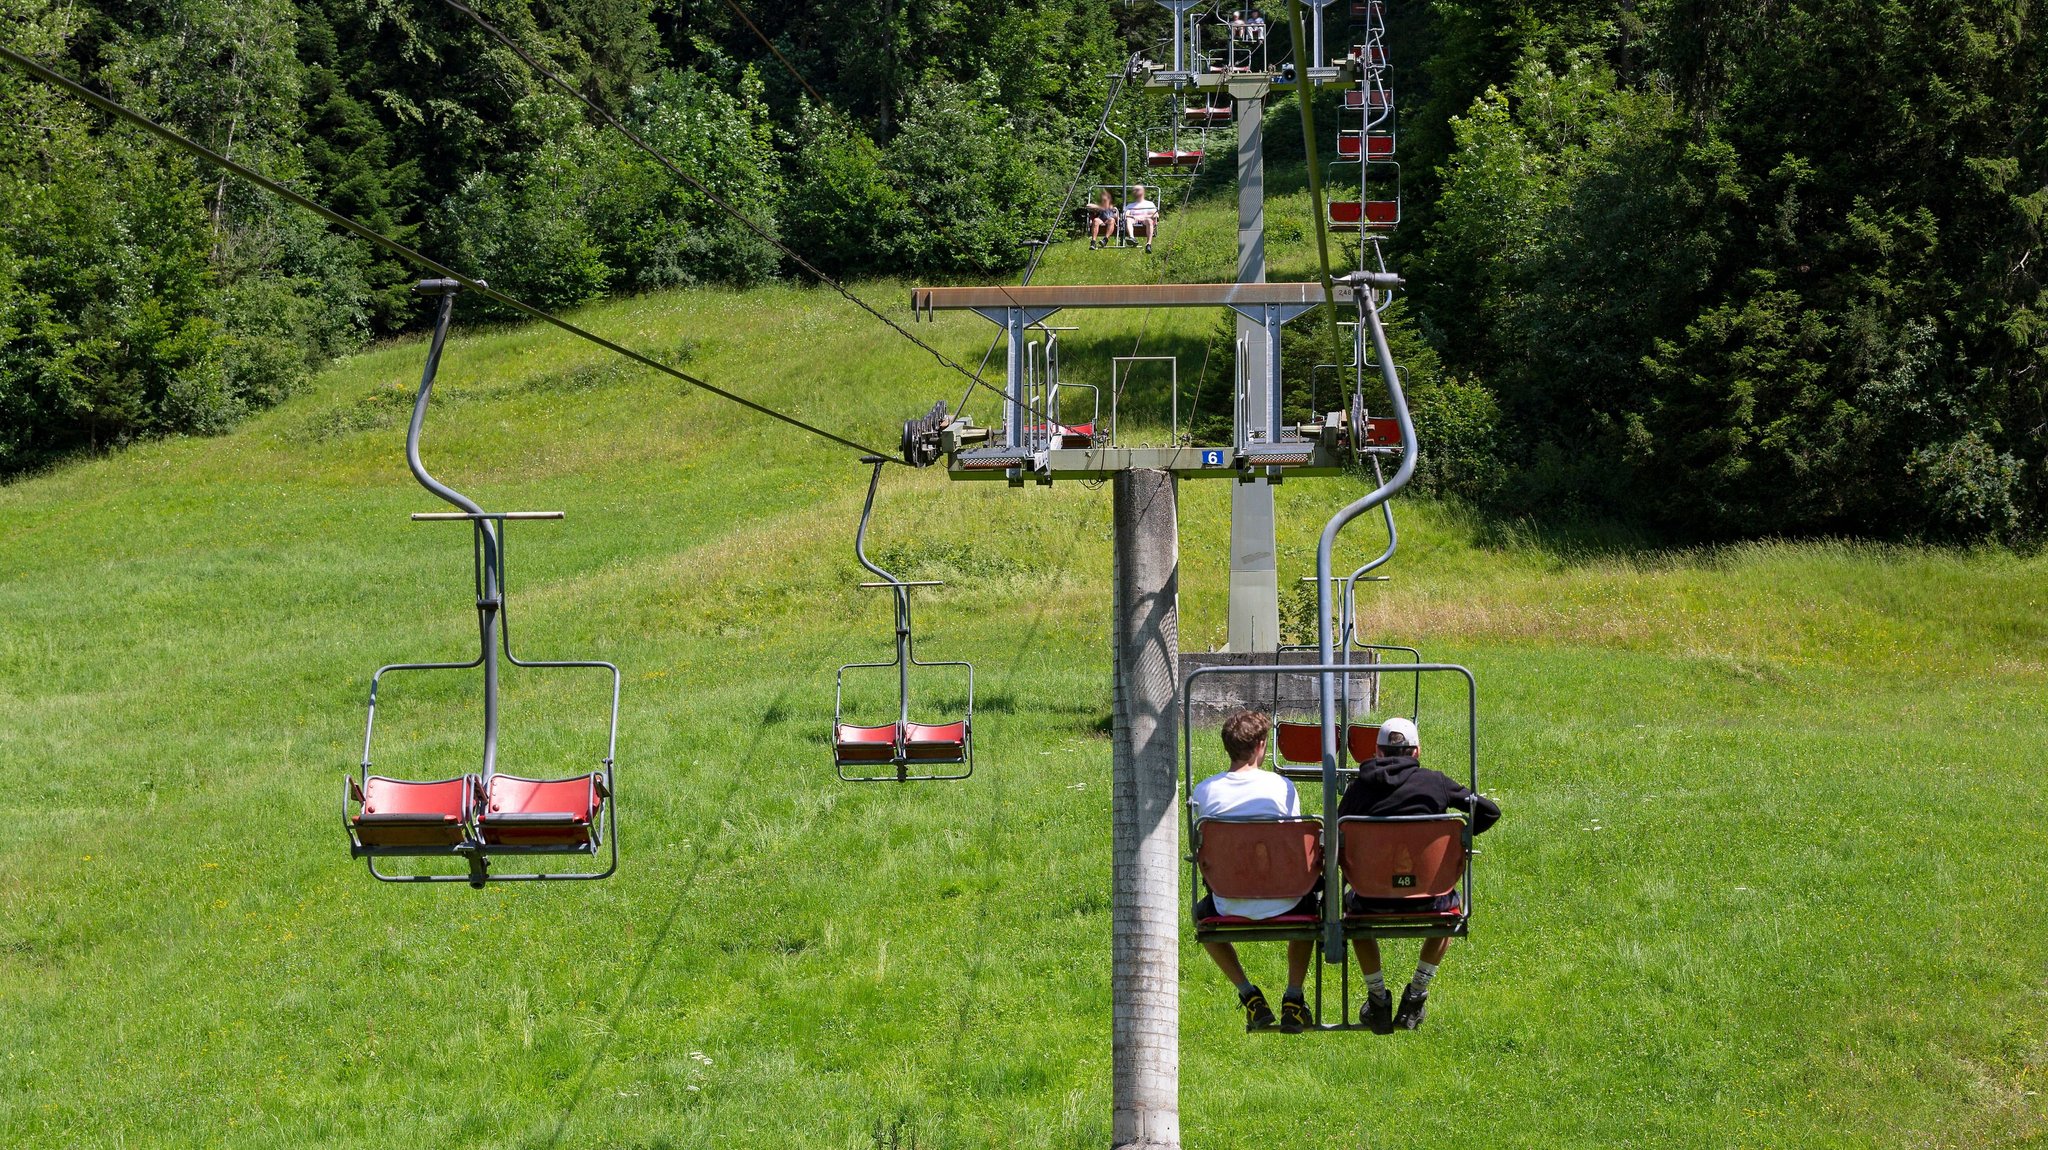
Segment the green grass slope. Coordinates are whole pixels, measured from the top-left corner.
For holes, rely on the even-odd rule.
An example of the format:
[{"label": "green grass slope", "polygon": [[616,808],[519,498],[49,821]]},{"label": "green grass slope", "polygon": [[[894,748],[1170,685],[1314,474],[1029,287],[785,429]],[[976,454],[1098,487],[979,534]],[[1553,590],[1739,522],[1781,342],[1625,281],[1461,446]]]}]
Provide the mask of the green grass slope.
[{"label": "green grass slope", "polygon": [[[339,779],[357,758],[367,675],[394,658],[461,658],[475,638],[462,527],[405,521],[431,504],[402,467],[403,420],[425,348],[403,341],[338,364],[309,392],[220,440],[155,443],[0,489],[0,1145],[30,1147],[1100,1147],[1108,1141],[1108,491],[965,484],[891,470],[873,545],[906,576],[948,580],[921,598],[922,654],[976,661],[981,768],[968,783],[904,788],[837,784],[823,749],[835,665],[887,652],[887,602],[858,588],[850,541],[866,475],[851,456],[540,329],[493,329],[453,340],[425,445],[430,468],[495,509],[563,509],[566,522],[512,527],[511,600],[519,645],[532,656],[612,658],[626,673],[619,752],[624,870],[596,886],[405,889],[372,883],[343,849]],[[1407,502],[1395,579],[1364,596],[1374,632],[1473,666],[1482,684],[1484,777],[1507,817],[1483,842],[1475,936],[1451,952],[1424,1031],[1396,1036],[1244,1036],[1231,994],[1190,940],[1183,947],[1182,1119],[1188,1146],[1969,1146],[2039,1141],[2048,1129],[2041,769],[2048,565],[2041,560],[1816,544],[1649,556],[1565,553],[1430,504]],[[588,324],[633,345],[685,357],[705,377],[886,446],[895,420],[957,390],[953,377],[825,292],[781,289],[660,296],[588,309]],[[476,751],[475,682],[395,683],[380,721],[380,764],[400,773],[460,769]],[[504,763],[543,772],[586,760],[602,731],[598,689],[509,674]],[[1190,647],[1222,637],[1228,488],[1183,485],[1183,636]],[[1076,348],[1197,347],[1214,317],[1089,314]],[[1357,485],[1304,479],[1281,487],[1283,578],[1305,573],[1320,523]],[[1159,278],[1163,257],[1062,249],[1050,269],[1065,278]],[[954,357],[977,361],[991,329],[969,316],[923,328]],[[1425,701],[1425,738],[1447,731],[1450,695]],[[1271,990],[1280,956],[1266,946],[1250,962]],[[905,284],[862,288],[901,314]],[[1346,552],[1377,552],[1369,523]]]}]

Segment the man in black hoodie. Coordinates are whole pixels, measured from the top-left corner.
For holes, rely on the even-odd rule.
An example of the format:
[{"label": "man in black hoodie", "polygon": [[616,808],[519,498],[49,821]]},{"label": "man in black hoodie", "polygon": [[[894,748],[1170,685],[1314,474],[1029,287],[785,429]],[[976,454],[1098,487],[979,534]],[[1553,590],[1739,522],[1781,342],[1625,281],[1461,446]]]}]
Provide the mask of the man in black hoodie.
[{"label": "man in black hoodie", "polygon": [[[1421,766],[1416,728],[1410,719],[1395,717],[1380,726],[1377,757],[1360,765],[1358,777],[1349,785],[1338,807],[1338,817],[1442,814],[1461,810],[1471,816],[1473,834],[1484,832],[1500,818],[1499,806],[1441,773]],[[1419,1027],[1424,1017],[1429,986],[1451,942],[1447,936],[1424,940],[1416,973],[1404,991],[1397,1012],[1384,981],[1378,940],[1371,938],[1354,939],[1354,950],[1367,984],[1367,998],[1360,1010],[1360,1020],[1376,1033],[1391,1033],[1396,1026],[1411,1030]],[[1384,906],[1346,891],[1346,910],[1355,913],[1413,908],[1411,902]],[[1455,892],[1437,901],[1428,909],[1448,909],[1458,904]]]}]

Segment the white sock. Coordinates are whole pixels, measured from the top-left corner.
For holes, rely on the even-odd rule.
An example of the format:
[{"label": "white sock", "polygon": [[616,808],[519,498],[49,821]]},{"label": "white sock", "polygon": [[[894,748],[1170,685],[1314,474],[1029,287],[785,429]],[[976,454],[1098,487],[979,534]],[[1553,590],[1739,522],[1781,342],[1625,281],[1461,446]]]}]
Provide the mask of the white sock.
[{"label": "white sock", "polygon": [[1430,983],[1437,970],[1437,965],[1424,962],[1419,962],[1410,986],[1419,993],[1427,994]]},{"label": "white sock", "polygon": [[1366,985],[1369,993],[1375,995],[1386,993],[1386,987],[1382,971],[1375,971],[1365,976]]}]

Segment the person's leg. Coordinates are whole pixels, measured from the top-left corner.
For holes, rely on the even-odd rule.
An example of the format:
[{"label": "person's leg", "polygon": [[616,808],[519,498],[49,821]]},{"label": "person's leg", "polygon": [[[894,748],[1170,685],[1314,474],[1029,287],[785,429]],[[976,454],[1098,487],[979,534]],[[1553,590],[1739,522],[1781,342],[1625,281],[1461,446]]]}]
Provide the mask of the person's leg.
[{"label": "person's leg", "polygon": [[1400,1006],[1395,1018],[1396,1026],[1407,1029],[1414,1029],[1420,1026],[1424,1018],[1429,990],[1439,964],[1447,952],[1450,941],[1449,937],[1427,939],[1421,949],[1417,969],[1401,997]]},{"label": "person's leg", "polygon": [[1304,981],[1314,954],[1314,943],[1310,940],[1289,940],[1287,950],[1288,981],[1285,997],[1299,999],[1304,995]]},{"label": "person's leg", "polygon": [[1365,995],[1359,1011],[1359,1021],[1375,1033],[1390,1034],[1394,1028],[1393,1001],[1391,994],[1385,986],[1381,953],[1376,939],[1368,938],[1353,939],[1353,950],[1365,979]]},{"label": "person's leg", "polygon": [[1372,938],[1358,938],[1353,940],[1353,949],[1361,970],[1369,985],[1383,987],[1382,958],[1377,940]]},{"label": "person's leg", "polygon": [[1229,980],[1242,992],[1252,985],[1246,976],[1233,945],[1227,942],[1210,941],[1203,943],[1204,949]]}]

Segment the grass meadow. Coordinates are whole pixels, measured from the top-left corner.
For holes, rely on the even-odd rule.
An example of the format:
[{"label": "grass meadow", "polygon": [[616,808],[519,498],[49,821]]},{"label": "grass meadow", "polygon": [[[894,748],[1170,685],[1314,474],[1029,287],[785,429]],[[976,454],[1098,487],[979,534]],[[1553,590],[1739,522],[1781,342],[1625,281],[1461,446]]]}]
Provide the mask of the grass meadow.
[{"label": "grass meadow", "polygon": [[[340,779],[357,761],[368,673],[392,659],[463,658],[475,636],[464,529],[405,520],[432,505],[403,468],[402,431],[425,346],[405,339],[345,360],[291,401],[222,438],[149,443],[0,488],[0,1143],[23,1148],[254,1147],[1102,1147],[1109,1140],[1108,490],[966,484],[890,470],[872,544],[904,576],[948,581],[919,599],[920,653],[976,663],[980,770],[964,784],[858,788],[834,782],[825,746],[835,666],[888,653],[888,602],[860,589],[850,543],[867,473],[845,453],[542,329],[477,328],[451,342],[424,449],[429,468],[494,509],[566,511],[565,522],[512,525],[510,612],[525,654],[613,659],[626,673],[618,770],[624,869],[602,885],[420,888],[376,885],[345,855]],[[1548,531],[1407,499],[1393,580],[1361,592],[1369,632],[1473,667],[1481,684],[1482,781],[1506,815],[1482,843],[1473,937],[1454,946],[1419,1033],[1245,1036],[1229,989],[1188,939],[1182,951],[1182,1123],[1190,1150],[1276,1142],[1303,1147],[1955,1147],[2048,1145],[2048,815],[2041,790],[2048,666],[2048,560],[1808,541],[1675,553],[1568,547]],[[959,381],[825,291],[785,287],[617,300],[581,314],[594,329],[877,446]],[[393,684],[380,714],[380,767],[433,777],[466,768],[478,746],[475,680]],[[502,764],[514,771],[584,770],[603,732],[600,688],[509,673]],[[1219,643],[1225,623],[1227,487],[1182,485],[1183,644]],[[1053,251],[1046,274],[1073,280],[1191,278],[1229,243],[1228,202],[1183,218],[1159,254]],[[1214,316],[1088,313],[1068,352],[1077,379],[1090,349],[1199,348]],[[1316,531],[1357,484],[1305,478],[1280,487],[1282,578],[1308,573]],[[942,317],[922,332],[971,365],[994,330],[974,317]],[[1449,693],[1424,699],[1425,741],[1454,714]],[[907,283],[860,289],[906,317]],[[1346,555],[1377,553],[1376,525],[1362,521]],[[1249,952],[1270,991],[1279,953]],[[1390,945],[1390,971],[1405,972],[1414,944]]]}]

